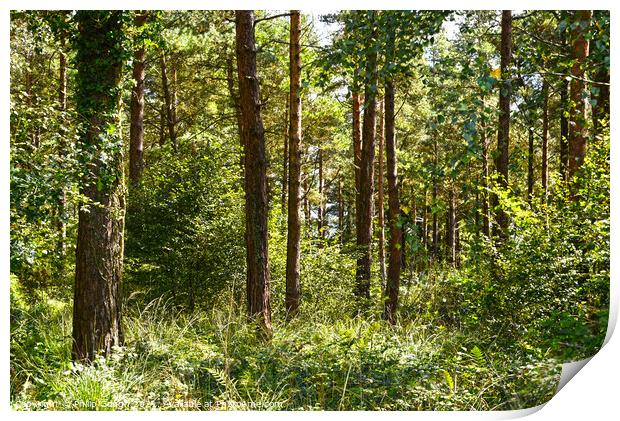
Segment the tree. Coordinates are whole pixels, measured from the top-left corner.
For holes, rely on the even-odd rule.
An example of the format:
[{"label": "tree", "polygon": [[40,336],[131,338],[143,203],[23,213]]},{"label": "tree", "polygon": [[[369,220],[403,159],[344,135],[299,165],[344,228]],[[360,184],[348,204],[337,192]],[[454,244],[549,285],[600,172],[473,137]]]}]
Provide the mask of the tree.
[{"label": "tree", "polygon": [[549,175],[548,164],[548,144],[549,122],[548,110],[549,94],[549,87],[547,81],[544,79],[542,89],[543,100],[542,109],[542,146],[541,181],[543,192],[543,202],[546,203],[548,194]]},{"label": "tree", "polygon": [[266,335],[271,335],[270,278],[268,259],[267,216],[268,203],[267,192],[265,143],[263,122],[261,117],[259,85],[256,73],[256,50],[254,32],[254,11],[236,10],[235,14],[236,30],[236,49],[240,105],[242,124],[242,136],[244,147],[245,179],[246,252],[247,273],[246,278],[247,300],[247,310],[250,317],[256,319]]},{"label": "tree", "polygon": [[385,256],[384,211],[384,170],[385,120],[385,116],[384,99],[380,99],[379,104],[380,112],[379,129],[377,130],[378,144],[377,175],[376,177],[377,183],[377,208],[378,230],[378,249],[379,272],[381,280],[385,283],[386,275]]},{"label": "tree", "polygon": [[589,52],[589,41],[586,35],[588,31],[592,15],[592,11],[588,10],[575,11],[572,17],[572,22],[570,36],[573,64],[571,68],[570,93],[570,100],[571,104],[570,113],[570,121],[568,141],[569,152],[568,169],[568,180],[572,179],[583,163],[586,152],[585,114],[586,110],[586,101],[584,93],[585,89],[584,75],[585,73],[585,62]]},{"label": "tree", "polygon": [[287,256],[286,277],[286,296],[285,301],[288,316],[294,316],[298,311],[300,300],[300,197],[301,171],[301,138],[302,134],[301,123],[301,69],[300,46],[301,20],[299,11],[292,11],[290,19],[290,85],[289,102],[290,110],[289,141],[289,148],[288,214]]},{"label": "tree", "polygon": [[[145,63],[145,46],[143,40],[134,52],[133,73],[134,85],[132,89],[130,109],[130,169],[129,173],[131,182],[135,183],[139,180],[143,170],[144,164],[143,154],[144,134],[144,97]],[[135,14],[135,24],[136,28],[141,29],[146,22],[148,15],[144,12]]]},{"label": "tree", "polygon": [[361,112],[362,100],[359,92],[353,90],[352,95],[352,126],[353,148],[353,155],[355,191],[355,222],[356,230],[360,225],[360,204],[361,196],[360,185],[361,163],[362,142],[361,127]]},{"label": "tree", "polygon": [[392,81],[386,83],[385,88],[385,137],[387,165],[388,197],[389,212],[388,214],[390,234],[389,243],[389,258],[388,271],[386,285],[386,293],[387,299],[385,303],[384,314],[384,318],[393,323],[395,322],[395,315],[398,304],[398,296],[400,284],[401,260],[401,249],[403,245],[401,242],[401,229],[399,225],[400,209],[398,189],[397,166],[395,136],[394,127],[394,98],[395,90]]},{"label": "tree", "polygon": [[170,82],[168,76],[168,67],[167,65],[165,52],[162,48],[160,52],[160,63],[162,83],[162,88],[164,100],[164,115],[168,132],[169,138],[175,148],[177,144],[177,137],[175,125],[176,125],[174,105],[173,96],[170,87]]},{"label": "tree", "polygon": [[99,351],[110,354],[113,347],[122,344],[120,291],[123,262],[123,237],[125,206],[123,174],[123,143],[120,135],[119,104],[121,73],[125,52],[123,48],[123,11],[80,11],[74,16],[80,28],[77,38],[77,87],[76,100],[78,111],[83,119],[80,142],[88,152],[88,170],[84,176],[82,192],[89,202],[80,209],[77,240],[73,319],[73,358],[77,360],[92,360]]},{"label": "tree", "polygon": [[[497,155],[495,162],[495,170],[498,177],[499,186],[504,189],[508,187],[509,141],[510,143],[510,116],[511,84],[509,70],[511,64],[512,48],[512,12],[509,10],[503,10],[501,19],[500,68],[502,80],[500,85],[499,102],[499,119],[498,132]],[[494,225],[495,229],[495,234],[501,237],[505,237],[509,222],[508,214],[499,206],[497,195],[493,195],[493,205],[495,209],[495,218],[498,225]]]},{"label": "tree", "polygon": [[371,44],[377,37],[377,30],[374,24],[374,12],[370,12],[371,26],[375,27],[368,35],[369,51],[365,67],[367,78],[364,89],[364,115],[362,129],[362,142],[360,166],[360,192],[359,209],[355,210],[359,213],[359,224],[357,228],[357,245],[360,256],[357,260],[356,280],[357,278],[356,295],[361,298],[370,298],[370,287],[372,252],[373,210],[374,172],[376,109],[376,99],[378,75],[377,70],[377,49]]}]

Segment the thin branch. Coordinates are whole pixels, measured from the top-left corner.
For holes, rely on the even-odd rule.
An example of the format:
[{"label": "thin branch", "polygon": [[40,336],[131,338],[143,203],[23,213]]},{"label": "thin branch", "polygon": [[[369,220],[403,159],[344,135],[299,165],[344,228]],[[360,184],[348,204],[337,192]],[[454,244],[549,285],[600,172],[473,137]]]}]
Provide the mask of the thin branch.
[{"label": "thin branch", "polygon": [[284,14],[279,14],[266,17],[257,19],[254,22],[254,26],[260,22],[275,19],[281,17],[286,17],[291,16],[291,13],[282,13]]}]

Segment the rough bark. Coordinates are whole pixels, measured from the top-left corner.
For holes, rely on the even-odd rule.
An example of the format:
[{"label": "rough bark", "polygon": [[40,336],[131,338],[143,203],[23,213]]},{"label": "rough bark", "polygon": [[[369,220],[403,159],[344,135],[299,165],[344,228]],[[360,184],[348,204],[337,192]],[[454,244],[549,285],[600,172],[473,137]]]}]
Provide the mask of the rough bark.
[{"label": "rough bark", "polygon": [[385,101],[381,99],[379,102],[380,115],[379,123],[379,127],[377,131],[378,146],[377,173],[377,209],[378,231],[378,250],[379,274],[383,283],[386,279],[385,250],[384,207],[384,149],[385,112]]},{"label": "rough bark", "polygon": [[573,64],[571,69],[570,94],[571,107],[570,112],[569,139],[569,147],[568,180],[572,179],[583,163],[586,153],[585,119],[586,105],[584,96],[585,86],[583,80],[585,72],[585,65],[586,59],[589,54],[589,42],[586,36],[593,11],[587,10],[574,11],[573,19],[573,23],[579,23],[571,30],[571,41]]},{"label": "rough bark", "polygon": [[370,75],[364,91],[364,114],[362,132],[362,143],[360,169],[360,176],[359,223],[357,231],[357,244],[360,255],[357,260],[356,281],[356,295],[361,298],[370,298],[370,287],[372,252],[373,211],[374,175],[373,167],[375,151],[376,98],[377,74],[377,51],[371,51],[366,61],[366,74]]},{"label": "rough bark", "polygon": [[[89,164],[90,171],[84,177],[81,192],[94,204],[80,210],[77,237],[73,319],[73,344],[72,355],[75,360],[92,360],[99,351],[109,356],[114,346],[122,344],[120,291],[123,260],[123,237],[125,206],[123,172],[123,147],[117,147],[105,165],[95,154]],[[79,140],[85,147],[96,151],[111,148],[101,142],[121,142],[120,138],[108,138],[100,136],[114,125],[119,126],[119,102],[122,62],[118,49],[117,40],[122,31],[122,11],[79,11],[76,16],[79,27],[76,61],[78,77],[76,105],[86,123]],[[102,183],[101,177],[111,174],[116,175]]]},{"label": "rough bark", "polygon": [[[500,86],[499,101],[499,115],[498,134],[497,153],[495,161],[495,170],[498,176],[499,187],[506,189],[508,185],[509,143],[510,133],[510,110],[511,88],[509,69],[511,63],[512,49],[512,14],[510,10],[503,10],[502,15],[501,26],[500,65],[502,81]],[[497,195],[492,195],[494,212],[497,225],[494,224],[494,234],[500,238],[504,238],[506,236],[509,223],[509,219],[506,213],[499,205]]]},{"label": "rough bark", "polygon": [[268,212],[266,171],[267,165],[265,150],[264,128],[261,116],[261,108],[259,86],[256,69],[256,51],[254,29],[254,11],[237,10],[235,14],[236,18],[236,49],[240,104],[242,123],[242,136],[244,147],[245,181],[246,248],[247,272],[246,282],[247,294],[247,312],[250,318],[256,319],[266,335],[271,335],[270,279],[268,256],[267,214]]},{"label": "rough bark", "polygon": [[395,316],[398,304],[400,283],[401,261],[401,249],[405,247],[402,241],[402,235],[401,230],[398,225],[398,220],[400,213],[398,184],[394,122],[394,86],[392,82],[387,82],[385,88],[385,144],[387,163],[388,201],[389,210],[388,213],[390,234],[389,245],[389,260],[386,284],[386,298],[383,317],[391,323],[395,323]]},{"label": "rough bark", "polygon": [[290,24],[290,67],[289,72],[290,82],[289,103],[290,111],[288,150],[289,154],[288,207],[287,265],[286,270],[286,289],[285,304],[288,316],[294,316],[298,311],[300,300],[300,196],[301,170],[301,142],[302,132],[301,121],[302,115],[300,90],[301,86],[301,68],[300,45],[301,20],[299,11],[291,11]]},{"label": "rough bark", "polygon": [[[144,132],[144,107],[145,67],[145,45],[142,43],[134,52],[133,68],[132,75],[135,84],[132,89],[130,108],[130,161],[129,170],[130,181],[134,183],[138,182],[141,176],[144,166],[143,154]],[[140,13],[136,15],[134,23],[137,29],[141,27],[146,23],[147,13]]]}]

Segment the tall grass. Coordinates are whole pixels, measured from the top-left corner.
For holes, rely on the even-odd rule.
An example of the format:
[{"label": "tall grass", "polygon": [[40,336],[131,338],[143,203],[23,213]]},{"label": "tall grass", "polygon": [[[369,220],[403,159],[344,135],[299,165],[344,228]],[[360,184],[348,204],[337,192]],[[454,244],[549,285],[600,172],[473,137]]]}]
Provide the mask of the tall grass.
[{"label": "tall grass", "polygon": [[[371,315],[353,317],[345,314],[338,320],[319,312],[312,306],[289,324],[275,317],[274,337],[268,343],[259,338],[232,297],[232,290],[213,310],[187,314],[162,298],[143,305],[135,297],[128,300],[124,320],[125,344],[107,358],[100,357],[87,366],[70,362],[70,306],[59,302],[27,305],[16,301],[12,310],[11,371],[11,400],[14,409],[159,409],[170,410],[203,409],[317,410],[386,409],[419,410],[446,409],[511,409],[536,405],[550,399],[555,389],[559,373],[557,364],[527,352],[493,349],[492,342],[443,325],[437,326],[424,319],[403,319],[394,327]],[[410,291],[410,298],[418,294]]]}]

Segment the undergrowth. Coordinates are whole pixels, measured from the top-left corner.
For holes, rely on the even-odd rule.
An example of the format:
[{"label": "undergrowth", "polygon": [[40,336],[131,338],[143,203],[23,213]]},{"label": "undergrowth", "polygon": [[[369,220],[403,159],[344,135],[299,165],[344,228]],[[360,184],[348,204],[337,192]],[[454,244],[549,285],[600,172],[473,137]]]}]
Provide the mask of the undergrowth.
[{"label": "undergrowth", "polygon": [[[12,308],[11,329],[11,399],[13,408],[19,410],[113,410],[124,409],[203,410],[226,409],[259,410],[469,410],[512,409],[535,406],[548,400],[554,393],[559,377],[559,363],[540,352],[517,343],[510,348],[494,346],[494,339],[470,334],[450,324],[432,323],[424,319],[401,319],[396,326],[390,326],[372,313],[356,317],[344,315],[338,320],[316,312],[312,305],[299,318],[287,324],[276,319],[272,341],[265,342],[258,338],[253,327],[230,297],[224,297],[216,309],[189,314],[178,309],[162,298],[143,305],[136,296],[127,301],[124,322],[125,344],[107,358],[99,357],[90,366],[71,362],[71,307],[67,303],[51,300],[28,303],[13,278],[11,293]],[[427,296],[410,287],[404,308]]]}]

